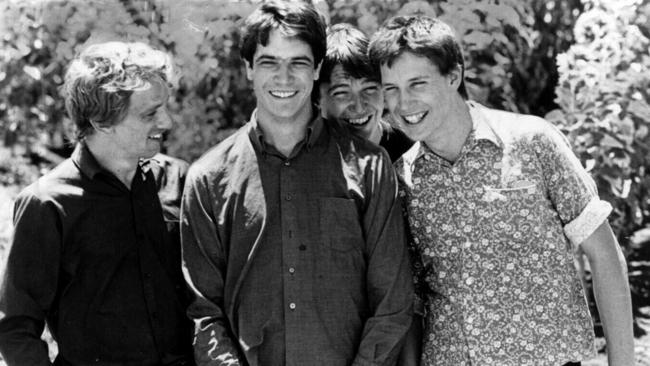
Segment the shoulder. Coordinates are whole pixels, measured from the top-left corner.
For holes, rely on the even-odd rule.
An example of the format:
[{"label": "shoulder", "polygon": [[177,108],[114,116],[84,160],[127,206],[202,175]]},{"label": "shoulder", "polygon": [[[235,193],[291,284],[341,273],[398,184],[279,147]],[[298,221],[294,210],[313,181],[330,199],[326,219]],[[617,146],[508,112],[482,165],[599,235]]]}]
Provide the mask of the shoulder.
[{"label": "shoulder", "polygon": [[475,107],[481,114],[498,137],[506,144],[511,144],[526,141],[530,142],[534,140],[548,140],[560,143],[566,143],[566,139],[560,130],[555,126],[543,118],[534,115],[522,114],[479,106]]},{"label": "shoulder", "polygon": [[16,208],[27,205],[32,206],[44,205],[49,202],[52,203],[57,202],[66,197],[71,196],[82,196],[81,181],[83,177],[72,160],[68,158],[49,172],[37,179],[22,190],[16,197]]},{"label": "shoulder", "polygon": [[231,135],[207,151],[189,167],[188,176],[189,179],[201,176],[209,176],[227,171],[232,169],[233,165],[242,160],[254,156],[254,151],[252,145],[249,140],[248,129],[248,125],[245,125]]}]

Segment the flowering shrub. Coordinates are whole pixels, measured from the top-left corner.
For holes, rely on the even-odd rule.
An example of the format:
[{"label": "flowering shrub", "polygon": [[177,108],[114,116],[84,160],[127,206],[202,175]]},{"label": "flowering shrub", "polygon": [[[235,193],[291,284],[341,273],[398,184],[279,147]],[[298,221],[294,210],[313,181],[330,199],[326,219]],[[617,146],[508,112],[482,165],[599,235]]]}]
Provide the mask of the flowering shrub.
[{"label": "flowering shrub", "polygon": [[574,30],[575,44],[557,58],[559,81],[556,91],[560,108],[548,114],[547,118],[562,127],[569,137],[574,149],[596,181],[600,195],[614,206],[610,221],[620,243],[625,250],[630,268],[630,281],[635,309],[643,305],[650,305],[650,266],[639,260],[650,257],[650,177],[647,171],[650,165],[650,0],[621,0],[615,1],[591,0],[585,2],[586,11],[578,18]]}]

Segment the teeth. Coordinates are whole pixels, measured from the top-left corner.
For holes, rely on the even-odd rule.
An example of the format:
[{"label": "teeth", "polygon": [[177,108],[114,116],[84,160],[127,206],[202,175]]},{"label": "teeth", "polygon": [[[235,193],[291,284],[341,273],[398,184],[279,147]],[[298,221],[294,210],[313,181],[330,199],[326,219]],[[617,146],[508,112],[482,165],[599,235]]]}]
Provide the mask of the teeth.
[{"label": "teeth", "polygon": [[276,97],[281,98],[289,98],[297,94],[297,91],[270,91],[270,94]]},{"label": "teeth", "polygon": [[415,124],[421,121],[423,117],[427,114],[426,110],[425,112],[417,113],[404,116],[405,115],[402,116],[405,121],[411,124]]},{"label": "teeth", "polygon": [[149,139],[162,139],[162,134],[160,133],[158,134],[148,136]]},{"label": "teeth", "polygon": [[367,117],[361,118],[351,119],[347,119],[350,124],[358,125],[362,125],[366,123],[371,119],[372,115],[368,115]]}]

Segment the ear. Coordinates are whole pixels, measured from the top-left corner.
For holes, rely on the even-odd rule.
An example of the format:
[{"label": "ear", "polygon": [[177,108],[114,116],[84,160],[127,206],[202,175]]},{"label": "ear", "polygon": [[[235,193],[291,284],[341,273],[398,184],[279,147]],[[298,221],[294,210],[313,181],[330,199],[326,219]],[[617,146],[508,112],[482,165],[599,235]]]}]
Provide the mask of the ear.
[{"label": "ear", "polygon": [[250,82],[251,81],[253,80],[253,69],[249,62],[247,61],[245,61],[246,72],[247,78]]},{"label": "ear", "polygon": [[95,131],[100,132],[98,133],[110,134],[114,132],[114,126],[112,125],[107,126],[103,126],[96,122],[91,120],[90,123]]},{"label": "ear", "polygon": [[463,79],[463,67],[459,64],[458,64],[453,68],[455,69],[451,70],[447,76],[447,79],[451,88],[452,88],[457,91]]},{"label": "ear", "polygon": [[314,80],[315,81],[317,81],[318,80],[320,76],[320,72],[323,61],[321,59],[321,61],[317,66],[315,69]]}]

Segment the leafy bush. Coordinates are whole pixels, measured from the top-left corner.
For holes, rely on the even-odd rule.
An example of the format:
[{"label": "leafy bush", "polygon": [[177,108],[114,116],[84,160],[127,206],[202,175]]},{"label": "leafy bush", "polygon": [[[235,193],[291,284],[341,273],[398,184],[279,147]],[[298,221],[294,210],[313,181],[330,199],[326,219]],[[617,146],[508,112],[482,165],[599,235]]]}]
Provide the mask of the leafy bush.
[{"label": "leafy bush", "polygon": [[585,2],[586,11],[579,17],[575,26],[575,44],[557,58],[560,79],[556,90],[559,109],[548,114],[547,118],[562,126],[573,145],[575,151],[595,178],[601,197],[610,202],[615,208],[609,219],[630,262],[630,281],[636,310],[640,305],[650,305],[650,278],[650,266],[638,260],[650,257],[650,177],[647,171],[650,165],[650,0],[629,0],[609,1],[593,0]]}]

